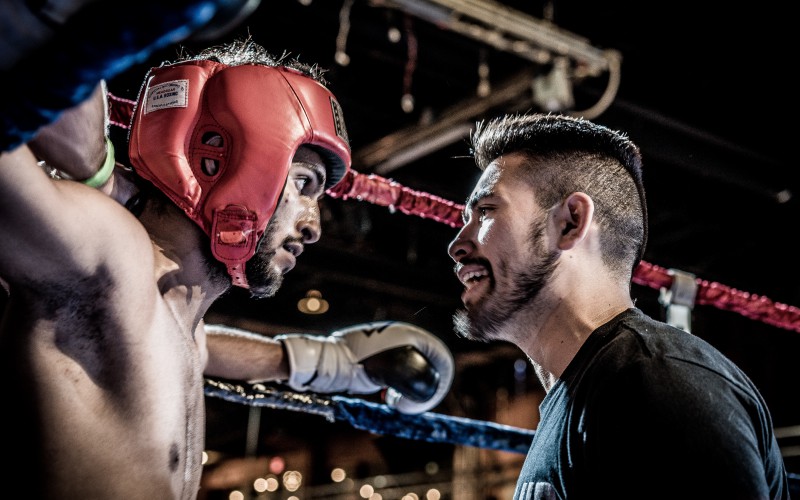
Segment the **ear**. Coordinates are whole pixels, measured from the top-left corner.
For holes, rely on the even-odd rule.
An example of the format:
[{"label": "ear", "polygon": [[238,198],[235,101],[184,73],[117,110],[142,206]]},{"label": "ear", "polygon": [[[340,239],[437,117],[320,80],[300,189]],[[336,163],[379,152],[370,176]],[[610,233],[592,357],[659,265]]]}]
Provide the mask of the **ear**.
[{"label": "ear", "polygon": [[561,250],[566,250],[574,248],[587,234],[593,218],[594,206],[592,198],[587,194],[580,192],[574,192],[567,197],[559,206],[555,215],[557,227],[561,230],[558,239],[558,248]]}]

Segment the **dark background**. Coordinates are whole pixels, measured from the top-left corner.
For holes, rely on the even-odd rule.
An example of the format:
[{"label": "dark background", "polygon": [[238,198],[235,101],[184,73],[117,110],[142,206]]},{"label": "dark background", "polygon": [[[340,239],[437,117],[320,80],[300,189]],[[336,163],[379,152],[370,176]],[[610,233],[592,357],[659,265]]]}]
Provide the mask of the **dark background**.
[{"label": "dark background", "polygon": [[[492,24],[454,15],[434,24],[421,13],[437,10],[427,1],[390,2],[319,0],[303,4],[294,0],[266,0],[238,28],[215,40],[186,42],[188,51],[248,35],[275,53],[285,52],[328,69],[326,77],[344,110],[354,155],[353,169],[364,174],[375,173],[410,188],[462,204],[479,174],[467,157],[466,134],[390,169],[374,158],[399,158],[402,144],[417,144],[435,135],[430,127],[443,120],[455,128],[506,111],[542,110],[534,99],[533,80],[550,72],[553,59],[536,62],[491,45],[490,31],[509,38],[502,13],[508,10],[510,20],[546,22],[597,49],[614,51],[621,57],[619,84],[608,107],[592,119],[627,133],[643,150],[651,233],[644,261],[791,305],[800,305],[800,266],[795,262],[799,185],[794,151],[797,145],[795,55],[788,8],[777,2],[742,3],[557,0],[553,1],[453,2],[457,10],[476,3],[496,11]],[[323,203],[323,238],[307,249],[275,298],[254,302],[236,289],[211,309],[208,318],[269,334],[290,331],[322,333],[343,326],[378,319],[407,320],[434,331],[451,346],[460,363],[451,396],[435,411],[481,419],[491,417],[482,399],[513,380],[513,362],[522,356],[513,347],[467,343],[453,334],[450,316],[460,305],[460,290],[445,249],[457,230],[447,225],[356,200],[325,199]],[[777,429],[800,425],[797,393],[800,334],[706,304],[693,310],[692,332],[714,344],[747,372],[765,396]],[[233,454],[244,453],[245,407],[209,400],[209,445]],[[332,429],[318,418],[270,410],[261,432],[320,440]],[[574,104],[563,111],[592,110],[612,79],[607,71],[581,78],[577,61],[570,59]],[[109,83],[111,93],[134,99],[147,67],[178,56],[171,48]],[[486,62],[493,98],[508,84],[520,86],[509,98],[488,104],[477,97],[480,61]],[[296,304],[310,288],[320,291],[331,307],[323,316],[307,316],[297,311]],[[638,306],[655,317],[664,318],[655,288],[633,285]],[[789,470],[800,474],[797,437],[780,438]],[[346,27],[346,66],[336,64],[337,36]],[[477,40],[453,28],[470,22],[486,31]],[[413,94],[415,108],[408,113],[400,107],[404,92]],[[392,28],[401,34],[398,42],[388,39]],[[535,378],[528,373],[528,388],[536,390]]]}]

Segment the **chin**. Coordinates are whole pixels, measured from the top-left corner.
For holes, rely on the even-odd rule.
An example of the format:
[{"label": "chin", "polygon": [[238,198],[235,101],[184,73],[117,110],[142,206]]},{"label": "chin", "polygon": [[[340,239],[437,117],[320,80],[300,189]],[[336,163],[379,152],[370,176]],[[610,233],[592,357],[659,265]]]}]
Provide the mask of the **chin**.
[{"label": "chin", "polygon": [[253,298],[267,298],[272,297],[277,293],[281,286],[283,281],[283,277],[282,273],[271,266],[255,266],[246,268],[246,273],[249,286],[250,296]]},{"label": "chin", "polygon": [[488,343],[488,342],[505,339],[502,333],[514,313],[513,311],[497,311],[490,306],[484,307],[475,305],[471,307],[469,305],[453,314],[453,323],[456,333],[469,340]]},{"label": "chin", "polygon": [[274,282],[267,285],[259,285],[251,283],[249,290],[251,298],[259,299],[264,298],[269,298],[275,296],[280,287],[283,281],[279,280],[278,282]]},{"label": "chin", "polygon": [[455,332],[462,337],[469,340],[483,342],[487,342],[488,340],[480,329],[476,327],[474,320],[466,308],[456,312],[453,316],[453,324]]}]

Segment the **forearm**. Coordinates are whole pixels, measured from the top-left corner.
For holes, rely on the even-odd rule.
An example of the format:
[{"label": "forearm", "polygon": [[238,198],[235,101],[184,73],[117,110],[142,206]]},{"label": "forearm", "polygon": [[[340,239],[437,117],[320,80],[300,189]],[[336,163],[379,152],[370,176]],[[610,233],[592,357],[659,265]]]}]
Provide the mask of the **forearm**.
[{"label": "forearm", "polygon": [[40,129],[28,145],[36,157],[58,171],[63,176],[80,181],[93,177],[104,165],[109,154],[113,155],[113,151],[108,149],[106,140],[108,125],[105,85],[99,81],[90,97],[78,105],[63,112],[56,121]]},{"label": "forearm", "polygon": [[278,342],[269,337],[222,325],[205,325],[208,354],[208,360],[205,370],[204,375],[246,381],[251,383],[258,382],[286,380],[289,376],[289,369],[282,345]]},{"label": "forearm", "polygon": [[208,358],[204,375],[251,382],[281,381],[294,390],[326,393],[374,394],[386,388],[386,403],[404,413],[419,413],[430,410],[442,400],[449,390],[454,375],[454,359],[447,346],[432,333],[407,323],[384,321],[356,325],[341,329],[324,336],[309,334],[285,334],[271,338],[220,325],[205,325],[205,335]]},{"label": "forearm", "polygon": [[116,162],[114,147],[108,138],[108,119],[107,94],[104,83],[100,81],[89,98],[79,105],[63,113],[57,121],[41,129],[28,146],[39,160],[45,162],[45,170],[54,177],[76,180],[97,189],[124,205],[138,189],[128,169]]},{"label": "forearm", "polygon": [[[209,24],[208,15],[223,11],[227,2],[219,0],[214,2],[189,1],[165,2],[147,0],[135,3],[136,8],[131,8],[132,3],[106,1],[48,2],[64,10],[66,21],[53,32],[36,36],[36,27],[26,26],[0,37],[8,42],[14,42],[15,32],[24,31],[26,35],[35,36],[35,40],[28,40],[9,54],[0,55],[1,67],[14,77],[5,80],[6,95],[15,96],[0,108],[0,150],[5,151],[27,142],[40,127],[52,122],[53,116],[81,102],[91,91],[91,86],[100,79],[110,80],[158,51],[180,42]],[[84,4],[81,15],[71,15],[74,9],[62,7],[71,3]],[[37,5],[43,2],[23,2]],[[213,25],[209,29],[218,29],[219,25]],[[7,24],[0,21],[0,28]]]}]

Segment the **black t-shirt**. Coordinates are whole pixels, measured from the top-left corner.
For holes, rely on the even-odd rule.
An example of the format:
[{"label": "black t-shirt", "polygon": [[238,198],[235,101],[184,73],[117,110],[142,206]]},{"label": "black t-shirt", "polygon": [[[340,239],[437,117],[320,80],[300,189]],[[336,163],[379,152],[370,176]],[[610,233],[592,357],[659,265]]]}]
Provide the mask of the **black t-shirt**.
[{"label": "black t-shirt", "polygon": [[787,476],[766,404],[750,379],[724,355],[701,338],[648,317],[638,309],[629,309],[593,332],[540,405],[541,418],[516,487],[515,500],[607,498],[622,499],[789,499]]}]

